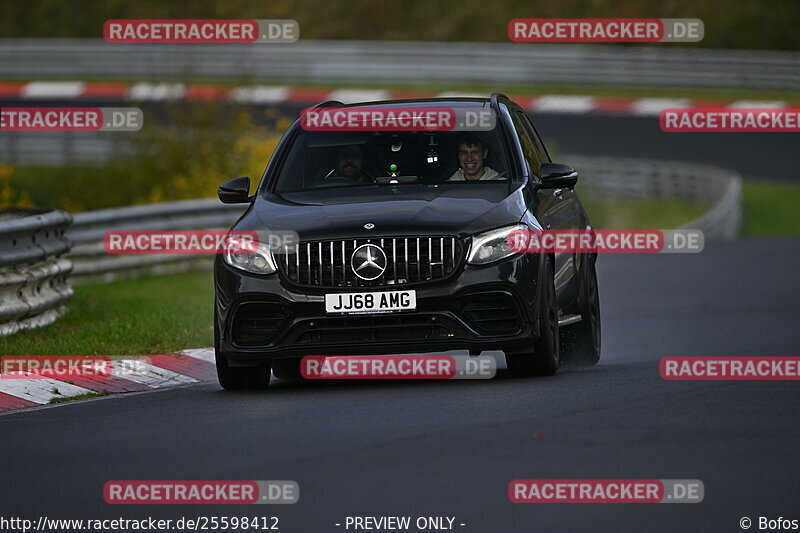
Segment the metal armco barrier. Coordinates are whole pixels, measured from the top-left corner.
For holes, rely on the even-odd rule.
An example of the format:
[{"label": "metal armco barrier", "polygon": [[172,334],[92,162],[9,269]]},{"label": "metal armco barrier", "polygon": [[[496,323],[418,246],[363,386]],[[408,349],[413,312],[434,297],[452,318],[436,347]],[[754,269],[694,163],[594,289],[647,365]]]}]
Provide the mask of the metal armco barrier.
[{"label": "metal armco barrier", "polygon": [[66,310],[64,305],[74,292],[66,279],[72,268],[70,260],[60,256],[70,249],[71,244],[65,234],[65,230],[72,220],[71,214],[62,211],[28,210],[17,210],[0,214],[0,336],[10,335],[19,331],[52,323]]},{"label": "metal armco barrier", "polygon": [[800,52],[723,50],[632,45],[615,45],[362,41],[324,41],[304,40],[284,45],[249,45],[111,44],[99,39],[1,39],[0,44],[0,71],[6,79],[73,78],[180,80],[186,78],[315,81],[372,82],[461,81],[490,80],[499,83],[546,83],[689,86],[786,89],[800,89]]},{"label": "metal armco barrier", "polygon": [[[114,255],[105,253],[102,243],[103,234],[110,230],[167,230],[228,228],[245,212],[247,205],[225,205],[214,199],[197,199],[90,211],[71,215],[60,211],[25,216],[0,213],[0,264],[6,268],[0,271],[0,336],[12,334],[22,329],[50,323],[58,317],[72,290],[65,280],[68,273],[73,284],[88,280],[111,281],[124,278],[211,268],[212,256],[180,255]],[[711,207],[705,215],[683,227],[703,230],[707,239],[732,239],[737,235],[741,220],[741,179],[736,173],[711,166],[670,161],[605,158],[563,155],[559,158],[580,170],[579,190],[589,190],[597,198],[607,197],[633,199],[681,199]],[[68,259],[57,257],[69,249]]]},{"label": "metal armco barrier", "polygon": [[242,204],[223,204],[216,198],[207,198],[138,205],[75,213],[73,217],[73,222],[66,234],[74,244],[82,244],[102,239],[106,231],[113,230],[171,230],[194,229],[230,226],[248,207]]},{"label": "metal armco barrier", "polygon": [[562,159],[575,167],[589,179],[579,179],[579,188],[589,189],[594,198],[619,198],[648,200],[671,199],[682,199],[696,204],[713,206],[706,214],[682,227],[702,230],[707,239],[734,239],[738,234],[742,222],[741,199],[742,178],[735,172],[708,165],[670,161],[575,156],[565,155]]},{"label": "metal armco barrier", "polygon": [[98,278],[105,281],[112,281],[121,277],[136,277],[141,275],[171,273],[210,267],[211,257],[175,254],[110,255],[105,252],[101,241],[105,232],[112,230],[174,230],[197,229],[227,229],[243,214],[248,206],[223,204],[216,199],[196,199],[190,200],[141,205],[84,212],[75,214],[73,223],[68,232],[68,236],[75,244],[69,256],[74,264],[73,279],[85,277]]},{"label": "metal armco barrier", "polygon": [[98,165],[106,162],[119,152],[124,153],[124,146],[111,137],[117,132],[1,132],[0,137],[0,159],[3,163],[20,166],[31,165],[55,167],[86,164]]}]

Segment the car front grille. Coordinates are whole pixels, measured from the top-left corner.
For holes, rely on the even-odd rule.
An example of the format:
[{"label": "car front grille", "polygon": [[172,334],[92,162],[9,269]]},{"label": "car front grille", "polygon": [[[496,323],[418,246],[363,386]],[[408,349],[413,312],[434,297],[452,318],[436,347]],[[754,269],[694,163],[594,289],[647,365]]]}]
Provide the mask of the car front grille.
[{"label": "car front grille", "polygon": [[[296,284],[325,287],[372,287],[416,283],[447,278],[455,272],[462,260],[463,248],[459,239],[451,236],[434,236],[430,237],[394,237],[303,242],[285,247],[275,257],[284,276]],[[381,248],[386,256],[386,268],[382,275],[372,280],[366,280],[356,275],[351,265],[351,259],[355,250],[365,244],[372,244]]]}]

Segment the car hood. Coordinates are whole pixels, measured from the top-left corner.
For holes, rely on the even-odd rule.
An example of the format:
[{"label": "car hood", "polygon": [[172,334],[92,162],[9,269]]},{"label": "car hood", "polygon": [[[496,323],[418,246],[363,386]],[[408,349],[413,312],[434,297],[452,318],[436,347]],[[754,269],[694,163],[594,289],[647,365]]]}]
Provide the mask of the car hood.
[{"label": "car hood", "polygon": [[[457,189],[434,194],[424,191],[405,191],[387,198],[383,191],[360,193],[357,198],[333,194],[321,202],[319,196],[305,193],[289,193],[259,198],[249,213],[236,225],[239,230],[294,231],[301,240],[319,240],[376,236],[429,235],[455,235],[461,237],[519,222],[526,209],[522,187],[509,194],[507,186],[492,186],[481,192],[481,198],[474,197],[476,191],[469,191],[470,197],[465,195],[466,191]],[[369,224],[375,225],[370,230],[364,227]]]}]

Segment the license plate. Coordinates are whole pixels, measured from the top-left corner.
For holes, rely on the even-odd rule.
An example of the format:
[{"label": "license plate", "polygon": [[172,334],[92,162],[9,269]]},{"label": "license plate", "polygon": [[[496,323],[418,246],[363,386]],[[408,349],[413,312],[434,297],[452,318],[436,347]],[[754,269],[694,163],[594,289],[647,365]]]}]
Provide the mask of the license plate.
[{"label": "license plate", "polygon": [[373,292],[355,293],[345,293],[325,294],[326,313],[376,313],[409,310],[416,310],[416,293],[414,289],[404,291]]}]

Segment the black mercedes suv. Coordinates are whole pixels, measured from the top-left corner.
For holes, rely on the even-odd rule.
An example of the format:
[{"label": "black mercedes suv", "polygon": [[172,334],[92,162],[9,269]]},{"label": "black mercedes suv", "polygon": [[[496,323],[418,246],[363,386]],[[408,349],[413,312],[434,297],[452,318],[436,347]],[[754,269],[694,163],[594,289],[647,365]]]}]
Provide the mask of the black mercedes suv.
[{"label": "black mercedes suv", "polygon": [[251,204],[232,230],[295,234],[295,241],[263,242],[249,253],[222,253],[215,259],[215,349],[219,383],[226,389],[267,387],[271,371],[278,377],[299,376],[299,359],[305,355],[405,354],[468,349],[473,356],[483,350],[503,350],[512,375],[552,375],[567,352],[593,364],[600,356],[600,315],[594,253],[517,253],[509,247],[508,234],[521,229],[587,229],[590,223],[574,189],[578,176],[572,167],[553,163],[540,137],[521,107],[503,95],[495,94],[488,98],[456,98],[376,102],[346,105],[336,102],[321,103],[318,108],[441,108],[490,111],[496,120],[491,131],[310,131],[297,120],[283,136],[264,173],[256,194],[249,196],[249,178],[235,178],[219,186],[221,202]]}]

